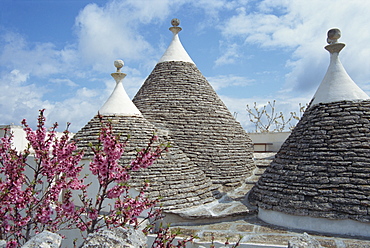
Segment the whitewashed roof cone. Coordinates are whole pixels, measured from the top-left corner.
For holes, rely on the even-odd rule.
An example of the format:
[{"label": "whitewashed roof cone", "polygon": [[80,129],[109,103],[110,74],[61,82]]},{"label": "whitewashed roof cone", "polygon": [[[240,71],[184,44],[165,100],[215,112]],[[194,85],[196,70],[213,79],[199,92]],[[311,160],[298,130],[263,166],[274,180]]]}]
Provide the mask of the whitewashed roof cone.
[{"label": "whitewashed roof cone", "polygon": [[122,82],[126,75],[126,74],[121,72],[121,69],[125,63],[121,60],[117,60],[113,63],[118,70],[110,75],[116,80],[116,85],[112,93],[108,99],[98,112],[102,115],[109,115],[132,116],[142,116],[141,112],[137,108],[133,103],[127,94],[123,86]]},{"label": "whitewashed roof cone", "polygon": [[175,18],[171,20],[171,24],[174,25],[168,29],[173,32],[173,38],[169,46],[158,63],[164,62],[167,61],[180,61],[194,63],[184,48],[179,38],[178,32],[179,33],[182,29],[183,28],[177,26],[180,24],[180,20],[176,18]]},{"label": "whitewashed roof cone", "polygon": [[332,29],[328,31],[328,36],[327,41],[329,44],[324,48],[330,52],[330,64],[328,68],[325,76],[319,87],[314,95],[312,105],[320,103],[326,103],[345,100],[362,100],[369,99],[369,96],[361,89],[357,85],[349,76],[341,63],[339,59],[339,52],[344,48],[345,44],[336,42],[341,37],[341,33],[339,29]]}]

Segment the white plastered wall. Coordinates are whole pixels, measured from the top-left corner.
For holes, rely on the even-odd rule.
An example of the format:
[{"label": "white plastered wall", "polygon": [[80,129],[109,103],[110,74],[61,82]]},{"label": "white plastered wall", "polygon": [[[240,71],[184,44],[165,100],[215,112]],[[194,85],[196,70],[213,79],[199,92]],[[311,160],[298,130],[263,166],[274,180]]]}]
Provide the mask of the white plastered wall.
[{"label": "white plastered wall", "polygon": [[370,237],[370,223],[365,223],[348,219],[344,220],[335,220],[323,218],[318,218],[306,216],[299,216],[291,215],[276,211],[268,210],[263,209],[259,207],[258,218],[268,223],[285,227],[290,228],[326,233],[346,235],[357,236],[363,236]]}]

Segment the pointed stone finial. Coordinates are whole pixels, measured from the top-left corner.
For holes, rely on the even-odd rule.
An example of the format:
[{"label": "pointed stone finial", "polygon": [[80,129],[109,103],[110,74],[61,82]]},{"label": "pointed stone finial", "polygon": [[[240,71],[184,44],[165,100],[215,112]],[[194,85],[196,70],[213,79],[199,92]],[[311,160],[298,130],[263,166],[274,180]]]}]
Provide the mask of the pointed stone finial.
[{"label": "pointed stone finial", "polygon": [[338,53],[344,48],[345,44],[343,43],[339,43],[337,42],[338,40],[341,36],[341,32],[339,29],[335,28],[331,29],[330,29],[327,34],[327,43],[330,44],[326,46],[325,49],[329,51],[331,53]]},{"label": "pointed stone finial", "polygon": [[169,30],[175,35],[179,33],[182,29],[181,27],[178,27],[180,23],[180,20],[176,18],[175,18],[171,20],[171,25],[173,25],[173,27],[170,27]]}]

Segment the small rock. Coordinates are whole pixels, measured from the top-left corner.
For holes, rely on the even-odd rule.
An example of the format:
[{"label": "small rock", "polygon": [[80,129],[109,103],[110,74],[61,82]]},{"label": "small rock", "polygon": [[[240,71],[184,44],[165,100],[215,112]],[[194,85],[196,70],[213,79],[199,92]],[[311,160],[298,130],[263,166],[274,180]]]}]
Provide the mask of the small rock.
[{"label": "small rock", "polygon": [[8,243],[4,240],[0,240],[0,248],[6,248],[6,243]]},{"label": "small rock", "polygon": [[60,235],[47,231],[43,231],[43,232],[38,234],[33,237],[27,242],[21,247],[23,248],[59,248],[61,244],[62,238]]},{"label": "small rock", "polygon": [[318,241],[306,233],[303,234],[303,235],[296,237],[293,238],[288,241],[288,248],[322,248],[322,247]]},{"label": "small rock", "polygon": [[97,247],[102,248],[142,248],[146,247],[147,238],[141,230],[130,228],[124,228],[118,227],[120,228],[108,229],[103,229],[95,233],[89,234],[82,248],[93,248]]}]

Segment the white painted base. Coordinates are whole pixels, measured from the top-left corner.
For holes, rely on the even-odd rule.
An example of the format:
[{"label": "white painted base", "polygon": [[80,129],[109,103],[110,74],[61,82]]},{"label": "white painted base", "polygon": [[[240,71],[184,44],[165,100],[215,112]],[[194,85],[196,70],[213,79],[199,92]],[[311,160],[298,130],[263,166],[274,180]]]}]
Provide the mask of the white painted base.
[{"label": "white painted base", "polygon": [[351,220],[334,220],[322,218],[318,218],[306,216],[299,216],[291,215],[280,212],[262,209],[263,208],[259,208],[258,213],[258,218],[268,223],[285,227],[317,232],[326,233],[346,235],[359,236],[363,236],[370,237],[370,223],[365,223],[357,221]]}]

